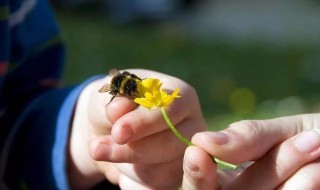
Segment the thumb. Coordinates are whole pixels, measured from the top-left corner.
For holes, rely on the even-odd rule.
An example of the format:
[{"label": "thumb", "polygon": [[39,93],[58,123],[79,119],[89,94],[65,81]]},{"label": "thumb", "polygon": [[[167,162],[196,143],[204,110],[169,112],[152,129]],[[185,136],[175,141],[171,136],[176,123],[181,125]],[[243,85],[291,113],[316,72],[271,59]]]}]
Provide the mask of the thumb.
[{"label": "thumb", "polygon": [[315,128],[320,125],[320,114],[307,114],[305,115],[299,115],[266,120],[247,120],[234,123],[224,130],[219,132],[201,132],[194,135],[192,139],[192,143],[202,148],[210,154],[225,161],[237,164],[248,161],[257,160],[265,154],[272,148],[283,141],[303,131],[303,130]]}]

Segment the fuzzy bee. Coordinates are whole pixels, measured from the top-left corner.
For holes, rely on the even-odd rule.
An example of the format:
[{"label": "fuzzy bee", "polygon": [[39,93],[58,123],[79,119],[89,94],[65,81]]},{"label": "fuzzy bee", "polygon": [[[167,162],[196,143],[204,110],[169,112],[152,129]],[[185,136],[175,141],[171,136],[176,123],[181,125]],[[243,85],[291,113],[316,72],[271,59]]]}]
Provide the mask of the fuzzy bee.
[{"label": "fuzzy bee", "polygon": [[99,91],[99,92],[103,93],[105,92],[109,92],[109,94],[113,95],[111,99],[107,105],[119,94],[120,95],[125,95],[133,99],[138,95],[138,87],[137,82],[141,81],[143,79],[141,79],[135,75],[130,73],[126,71],[120,72],[116,69],[111,69],[109,72],[109,76],[113,77],[112,78],[110,84],[106,84],[101,87]]}]

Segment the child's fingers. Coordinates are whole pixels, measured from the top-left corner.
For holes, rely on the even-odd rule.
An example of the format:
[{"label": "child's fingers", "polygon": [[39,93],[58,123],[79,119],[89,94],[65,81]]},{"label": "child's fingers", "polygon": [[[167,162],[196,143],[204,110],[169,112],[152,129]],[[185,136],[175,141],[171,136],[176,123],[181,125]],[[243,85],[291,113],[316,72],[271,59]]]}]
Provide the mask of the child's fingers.
[{"label": "child's fingers", "polygon": [[[110,136],[104,136],[98,137],[92,140],[90,144],[90,153],[92,158],[97,161],[121,162],[138,163],[152,164],[164,162],[167,162],[183,155],[186,147],[186,145],[177,138],[170,129],[168,129],[161,132],[143,138],[133,142],[121,145],[113,141],[113,138]],[[188,120],[181,123],[177,128],[182,134],[188,138],[192,136],[195,132],[196,128],[190,127],[194,125],[193,120]]]},{"label": "child's fingers", "polygon": [[120,144],[124,144],[133,141],[147,136],[167,129],[166,123],[162,117],[160,109],[153,110],[149,110],[142,107],[138,107],[137,109],[125,115],[113,125],[111,133],[113,137],[114,141]]},{"label": "child's fingers", "polygon": [[135,109],[138,106],[134,102],[126,97],[116,97],[113,101],[106,105],[105,104],[106,113],[108,120],[112,123],[114,123],[120,118],[124,115]]},{"label": "child's fingers", "polygon": [[[111,133],[113,137],[115,142],[122,144],[138,140],[145,137],[168,129],[168,125],[165,120],[160,110],[160,107],[159,109],[149,110],[145,108],[140,106],[135,110],[125,115],[115,123],[112,129]],[[194,128],[192,135],[196,132],[203,131],[205,128],[205,123],[202,116],[195,115],[192,113],[202,113],[198,110],[193,110],[193,112],[188,108],[188,104],[180,104],[178,99],[167,111],[168,116],[174,125],[179,125],[186,120],[194,120],[194,125],[190,126],[190,125],[184,126]],[[182,129],[183,130],[189,130],[187,129]]]}]

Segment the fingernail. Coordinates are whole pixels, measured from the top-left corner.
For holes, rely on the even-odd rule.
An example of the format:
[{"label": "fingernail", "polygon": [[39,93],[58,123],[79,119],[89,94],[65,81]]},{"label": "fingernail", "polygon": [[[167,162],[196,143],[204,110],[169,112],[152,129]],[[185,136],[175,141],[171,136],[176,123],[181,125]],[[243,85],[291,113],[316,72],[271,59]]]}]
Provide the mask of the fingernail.
[{"label": "fingernail", "polygon": [[222,145],[227,144],[230,140],[229,136],[226,133],[222,132],[204,132],[203,134],[207,137],[205,138],[209,138],[211,142],[215,143],[213,144]]},{"label": "fingernail", "polygon": [[187,155],[187,156],[184,162],[185,162],[185,166],[186,165],[188,170],[192,172],[199,172],[200,168],[195,164],[194,164],[190,155]]},{"label": "fingernail", "polygon": [[314,130],[305,131],[302,133],[295,139],[294,144],[297,149],[302,153],[310,153],[318,149],[320,145],[320,129],[312,129]]}]

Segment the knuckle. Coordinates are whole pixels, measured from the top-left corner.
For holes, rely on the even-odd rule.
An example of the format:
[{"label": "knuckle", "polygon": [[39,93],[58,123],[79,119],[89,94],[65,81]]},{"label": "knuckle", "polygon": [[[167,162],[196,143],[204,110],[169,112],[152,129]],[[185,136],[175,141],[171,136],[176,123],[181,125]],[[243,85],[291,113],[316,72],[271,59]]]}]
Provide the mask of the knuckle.
[{"label": "knuckle", "polygon": [[256,120],[244,120],[237,122],[230,125],[228,129],[228,131],[233,131],[236,133],[238,133],[245,134],[246,138],[253,140],[251,141],[256,141],[256,140],[261,134],[262,128],[260,122]]},{"label": "knuckle", "polygon": [[260,131],[260,126],[258,122],[259,121],[251,120],[243,120],[242,122],[244,126],[244,130],[245,128],[247,132],[253,134],[258,134]]}]

